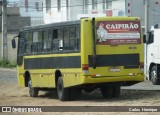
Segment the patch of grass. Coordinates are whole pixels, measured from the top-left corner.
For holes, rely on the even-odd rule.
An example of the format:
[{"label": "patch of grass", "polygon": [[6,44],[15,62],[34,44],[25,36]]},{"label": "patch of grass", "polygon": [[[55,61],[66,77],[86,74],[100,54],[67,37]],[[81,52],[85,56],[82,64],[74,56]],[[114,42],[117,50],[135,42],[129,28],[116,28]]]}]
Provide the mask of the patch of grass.
[{"label": "patch of grass", "polygon": [[11,67],[15,67],[17,66],[12,64],[6,59],[2,60],[0,60],[0,67],[11,68]]}]

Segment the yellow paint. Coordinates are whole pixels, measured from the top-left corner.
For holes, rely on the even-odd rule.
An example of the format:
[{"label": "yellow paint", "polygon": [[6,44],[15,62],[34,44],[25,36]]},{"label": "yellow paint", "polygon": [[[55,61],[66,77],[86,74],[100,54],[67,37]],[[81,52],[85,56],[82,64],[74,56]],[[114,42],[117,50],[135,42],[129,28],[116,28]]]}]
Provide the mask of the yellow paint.
[{"label": "yellow paint", "polygon": [[141,74],[143,75],[139,74],[136,76],[124,76],[110,77],[97,77],[93,78],[90,76],[86,78],[84,76],[84,80],[83,83],[100,83],[109,82],[113,82],[128,81],[143,81],[144,79],[143,74]]},{"label": "yellow paint", "polygon": [[43,74],[45,75],[37,74],[33,74],[31,78],[32,82],[32,86],[34,87],[38,87],[47,88],[47,87],[54,88],[55,86],[55,76],[54,78],[51,74],[47,75]]},{"label": "yellow paint", "polygon": [[[119,66],[120,70],[119,72],[112,72],[108,69],[112,68],[108,66],[106,67],[98,67],[94,69],[90,67],[89,70],[88,76],[85,76],[82,71],[82,68],[70,68],[66,69],[60,68],[57,69],[61,71],[63,80],[64,80],[64,86],[67,87],[83,84],[92,83],[105,83],[109,82],[128,81],[142,81],[144,80],[144,76],[143,72],[140,71],[140,69],[124,69],[124,67],[123,66]],[[81,56],[81,65],[84,64],[88,64],[88,55],[92,55],[93,54],[92,35],[92,27],[91,18],[86,18],[88,19],[82,19],[81,22],[81,34],[80,32],[81,40],[81,46],[80,53],[75,53],[55,54],[34,55],[28,56],[24,56],[25,59],[32,58],[56,57],[75,56]],[[31,78],[33,86],[34,87],[55,88],[55,73],[56,69],[42,69],[24,70],[24,65],[20,66],[22,67],[18,67],[18,82],[20,86],[24,86],[24,79],[23,74],[27,71],[29,71],[31,75]],[[107,45],[96,45],[97,55],[102,55],[121,54],[131,54],[138,53],[140,56],[140,62],[144,62],[143,45],[143,44],[126,44],[124,45],[119,45],[115,46]],[[96,18],[96,23],[98,22],[97,21],[124,20],[130,20],[132,21],[136,19],[140,20],[139,18],[135,18],[129,17],[131,18],[125,17],[102,17],[100,18]],[[90,76],[94,74],[100,74],[100,77],[94,78]],[[129,76],[129,73],[136,73],[139,75],[135,76]],[[130,49],[128,48],[132,46],[137,48],[135,49]],[[142,43],[142,39],[141,42]]]}]

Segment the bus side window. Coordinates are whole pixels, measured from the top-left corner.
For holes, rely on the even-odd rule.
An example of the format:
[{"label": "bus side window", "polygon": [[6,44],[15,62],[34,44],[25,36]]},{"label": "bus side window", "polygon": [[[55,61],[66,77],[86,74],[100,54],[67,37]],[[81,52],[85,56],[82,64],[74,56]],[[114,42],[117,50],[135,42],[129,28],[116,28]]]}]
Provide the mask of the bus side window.
[{"label": "bus side window", "polygon": [[46,43],[48,39],[48,30],[43,30],[43,44],[44,42],[43,50],[45,53],[47,46],[47,44]]},{"label": "bus side window", "polygon": [[25,35],[26,40],[25,49],[25,53],[27,54],[31,54],[31,48],[33,36],[32,32],[26,32]]},{"label": "bus side window", "polygon": [[70,27],[70,38],[69,42],[70,40],[70,46],[73,48],[70,50],[76,50],[76,30],[75,26],[71,26],[73,27]]},{"label": "bus side window", "polygon": [[25,42],[26,44],[25,34],[22,32],[20,32],[19,35],[19,46],[18,53],[19,55],[23,55],[25,52]]},{"label": "bus side window", "polygon": [[39,53],[43,51],[44,44],[42,40],[43,36],[43,32],[41,30],[39,31],[38,32],[38,51]]},{"label": "bus side window", "polygon": [[59,47],[58,46],[58,29],[54,29],[53,32],[53,41],[52,48],[53,46],[53,51],[56,51],[54,52],[58,51]]},{"label": "bus side window", "polygon": [[80,50],[80,26],[76,26],[76,37],[75,44],[76,50]]},{"label": "bus side window", "polygon": [[69,50],[72,48],[70,45],[69,32],[69,28],[67,27],[65,28],[64,29],[64,44],[63,49],[64,51]]},{"label": "bus side window", "polygon": [[38,51],[38,33],[39,32],[35,31],[33,33],[33,38],[32,49],[32,53],[37,53]]},{"label": "bus side window", "polygon": [[51,42],[52,38],[52,31],[48,30],[44,30],[43,33],[43,44],[44,42],[43,51],[46,52],[50,52],[51,50],[52,44],[52,40]]},{"label": "bus side window", "polygon": [[48,32],[48,37],[47,48],[49,52],[52,50],[52,46],[53,36],[53,31],[50,29]]},{"label": "bus side window", "polygon": [[[61,28],[58,29],[58,36],[57,36],[57,39],[58,39],[58,44],[57,45],[58,45],[58,51],[62,51],[63,50],[63,29]],[[59,44],[62,43],[62,44]],[[62,41],[62,42],[61,42]]]}]

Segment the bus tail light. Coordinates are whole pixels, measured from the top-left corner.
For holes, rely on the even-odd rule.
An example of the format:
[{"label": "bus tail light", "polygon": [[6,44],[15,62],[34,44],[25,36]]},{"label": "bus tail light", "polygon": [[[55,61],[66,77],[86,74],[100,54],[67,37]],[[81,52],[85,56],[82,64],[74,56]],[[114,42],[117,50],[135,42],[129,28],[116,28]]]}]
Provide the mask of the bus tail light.
[{"label": "bus tail light", "polygon": [[144,71],[144,62],[140,62],[140,70],[143,71]]},{"label": "bus tail light", "polygon": [[82,69],[84,74],[88,74],[89,72],[89,70],[88,72],[89,68],[88,64],[82,64]]}]

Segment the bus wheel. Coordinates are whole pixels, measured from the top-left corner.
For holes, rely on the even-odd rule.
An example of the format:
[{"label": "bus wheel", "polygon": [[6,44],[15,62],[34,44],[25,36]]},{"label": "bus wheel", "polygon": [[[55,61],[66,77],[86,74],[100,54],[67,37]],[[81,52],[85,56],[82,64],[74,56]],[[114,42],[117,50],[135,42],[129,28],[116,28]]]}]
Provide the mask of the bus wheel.
[{"label": "bus wheel", "polygon": [[102,87],[100,88],[101,90],[102,96],[105,98],[111,98],[113,93],[113,87]]},{"label": "bus wheel", "polygon": [[37,97],[38,95],[38,88],[36,88],[32,87],[32,82],[33,81],[29,80],[28,85],[29,89],[29,93],[30,97]]},{"label": "bus wheel", "polygon": [[152,67],[151,72],[151,78],[152,84],[157,85],[159,85],[160,84],[160,80],[158,80],[158,75],[157,66],[156,65]]},{"label": "bus wheel", "polygon": [[69,100],[69,88],[64,88],[63,81],[62,77],[59,77],[57,83],[57,91],[58,97],[61,101],[65,101]]},{"label": "bus wheel", "polygon": [[121,88],[119,87],[121,86],[117,86],[113,87],[113,92],[112,97],[116,97],[115,98],[119,97]]}]

